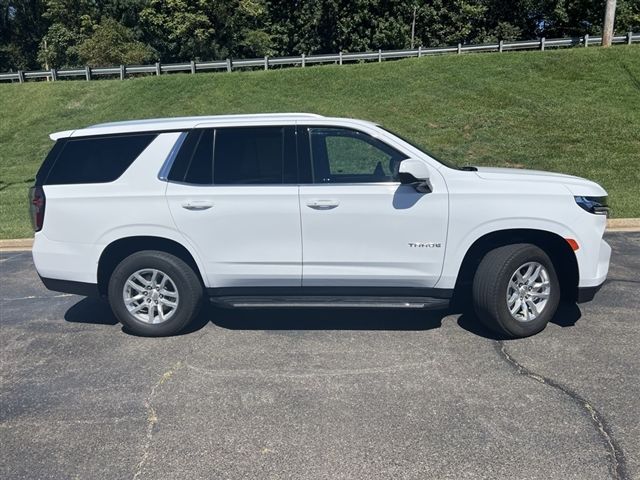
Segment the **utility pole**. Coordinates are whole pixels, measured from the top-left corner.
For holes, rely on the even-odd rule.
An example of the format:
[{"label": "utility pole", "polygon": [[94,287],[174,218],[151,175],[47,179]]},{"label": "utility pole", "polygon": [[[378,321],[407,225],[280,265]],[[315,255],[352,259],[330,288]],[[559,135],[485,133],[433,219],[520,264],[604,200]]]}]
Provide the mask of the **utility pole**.
[{"label": "utility pole", "polygon": [[604,22],[602,40],[602,47],[609,47],[611,46],[614,28],[615,13],[616,7],[616,0],[607,0],[606,5],[605,15]]},{"label": "utility pole", "polygon": [[415,30],[416,16],[417,6],[414,6],[413,12],[413,16],[411,32],[411,48],[413,51],[414,47]]}]

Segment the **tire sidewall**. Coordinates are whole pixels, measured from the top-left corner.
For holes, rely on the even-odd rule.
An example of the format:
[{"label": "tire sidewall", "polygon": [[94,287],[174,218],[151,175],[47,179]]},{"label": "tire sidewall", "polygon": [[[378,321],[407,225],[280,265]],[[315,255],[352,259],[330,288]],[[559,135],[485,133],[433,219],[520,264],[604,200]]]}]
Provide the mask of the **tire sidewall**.
[{"label": "tire sidewall", "polygon": [[[194,289],[194,272],[181,260],[164,252],[147,251],[136,253],[124,259],[115,269],[109,281],[108,295],[111,308],[124,327],[133,333],[144,336],[163,336],[175,334],[182,330],[198,311],[201,302],[202,290],[200,286]],[[129,312],[124,302],[123,295],[124,286],[128,278],[136,271],[149,268],[157,269],[168,275],[174,283],[179,295],[179,301],[177,310],[169,320],[158,324],[148,324],[137,319]]]},{"label": "tire sidewall", "polygon": [[[550,259],[542,250],[532,245],[530,249],[524,249],[514,255],[505,262],[501,273],[496,280],[496,305],[497,321],[503,329],[511,335],[517,337],[524,337],[536,334],[542,330],[553,317],[557,309],[561,297],[560,287],[556,272]],[[550,295],[543,311],[537,318],[528,322],[521,322],[513,318],[509,310],[506,297],[509,281],[517,269],[528,262],[537,262],[544,266],[549,275],[550,289]]]}]

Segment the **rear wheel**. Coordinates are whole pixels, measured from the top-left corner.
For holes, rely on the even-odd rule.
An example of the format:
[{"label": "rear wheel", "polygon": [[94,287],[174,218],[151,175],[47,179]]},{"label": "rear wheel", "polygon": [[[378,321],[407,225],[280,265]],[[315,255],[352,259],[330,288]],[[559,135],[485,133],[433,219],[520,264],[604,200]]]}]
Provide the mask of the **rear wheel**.
[{"label": "rear wheel", "polygon": [[532,244],[514,244],[497,248],[487,253],[481,262],[475,275],[473,285],[473,300],[474,308],[479,318],[489,328],[503,335],[516,338],[529,336],[541,331],[556,312],[560,299],[560,285],[552,262],[543,250]]},{"label": "rear wheel", "polygon": [[108,293],[110,306],[118,319],[125,327],[134,333],[147,336],[163,336],[175,334],[182,330],[197,314],[201,305],[203,291],[202,286],[195,272],[182,260],[165,252],[149,250],[137,252],[122,260],[115,269],[109,281]]}]

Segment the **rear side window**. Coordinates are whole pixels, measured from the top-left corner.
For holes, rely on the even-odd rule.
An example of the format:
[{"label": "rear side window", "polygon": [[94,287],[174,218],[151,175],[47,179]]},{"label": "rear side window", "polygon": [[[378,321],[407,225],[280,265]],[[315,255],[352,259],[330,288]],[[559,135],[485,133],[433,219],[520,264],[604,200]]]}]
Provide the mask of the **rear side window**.
[{"label": "rear side window", "polygon": [[176,157],[168,176],[168,180],[197,185],[240,185],[293,184],[297,183],[296,164],[296,151],[293,127],[229,127],[216,129],[196,129],[189,132]]},{"label": "rear side window", "polygon": [[195,184],[201,184],[210,185],[213,180],[213,164],[212,160],[214,133],[211,129],[202,131],[197,144],[190,160],[185,177],[185,182]]},{"label": "rear side window", "polygon": [[214,130],[210,129],[196,129],[189,132],[178,153],[172,166],[168,179],[172,181],[182,182],[199,185],[211,185],[213,181],[213,152]]},{"label": "rear side window", "polygon": [[218,185],[251,184],[283,184],[284,150],[284,128],[278,127],[261,127],[259,128],[236,128],[220,129],[216,131],[214,158],[214,184]]},{"label": "rear side window", "polygon": [[42,180],[43,185],[104,183],[113,181],[120,177],[124,172],[155,138],[158,134],[135,134],[129,135],[108,136],[66,139],[59,147],[57,143],[51,153],[58,153],[55,159],[47,160],[49,172]]}]

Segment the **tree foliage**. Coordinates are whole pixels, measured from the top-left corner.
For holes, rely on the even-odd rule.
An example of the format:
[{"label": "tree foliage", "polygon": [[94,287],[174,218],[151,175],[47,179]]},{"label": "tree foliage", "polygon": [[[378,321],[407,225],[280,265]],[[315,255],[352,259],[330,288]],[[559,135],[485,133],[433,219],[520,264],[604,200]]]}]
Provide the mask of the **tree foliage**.
[{"label": "tree foliage", "polygon": [[[221,58],[283,55],[407,48],[411,43],[411,26],[415,16],[415,45],[429,46],[542,37],[576,36],[600,34],[605,2],[600,0],[234,0],[0,0],[0,70],[71,66],[89,64],[136,63],[155,59],[165,62]],[[616,32],[640,31],[640,0],[617,0]]]},{"label": "tree foliage", "polygon": [[77,47],[78,58],[82,64],[92,66],[130,64],[143,64],[155,58],[155,51],[145,43],[136,40],[132,31],[112,18],[104,18],[94,29],[93,33],[80,43]]}]

